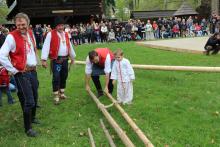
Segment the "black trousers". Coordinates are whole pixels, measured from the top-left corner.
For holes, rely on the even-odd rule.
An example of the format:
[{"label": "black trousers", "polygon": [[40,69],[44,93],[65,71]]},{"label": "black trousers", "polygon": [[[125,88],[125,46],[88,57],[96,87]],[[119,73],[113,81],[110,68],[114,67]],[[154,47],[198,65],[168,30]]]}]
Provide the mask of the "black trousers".
[{"label": "black trousers", "polygon": [[32,120],[35,119],[36,113],[36,107],[38,100],[38,91],[39,83],[37,77],[37,72],[35,71],[29,71],[31,72],[18,73],[14,76],[17,84],[18,91],[17,93],[21,106],[23,112],[24,124],[25,131],[27,131],[32,128]]},{"label": "black trousers", "polygon": [[[102,87],[100,81],[99,77],[100,79],[100,76],[91,76],[95,86],[98,92],[103,92]],[[112,79],[109,80],[108,89],[110,94],[112,94],[113,90],[113,88]]]},{"label": "black trousers", "polygon": [[212,50],[212,54],[217,54],[219,52],[220,48],[220,46],[209,46],[209,45],[205,47],[206,52],[207,50],[207,56]]},{"label": "black trousers", "polygon": [[68,60],[67,58],[65,59],[53,60],[52,63],[52,67],[53,77],[52,82],[53,88],[53,92],[59,91],[61,89],[65,89],[66,87],[66,82],[68,75]]},{"label": "black trousers", "polygon": [[[93,64],[92,68],[92,72],[91,76],[94,84],[98,92],[102,92],[102,87],[100,81],[100,75],[105,75],[104,70],[104,68],[99,66],[100,65],[94,64]],[[109,93],[112,93],[113,91],[113,87],[114,89],[111,78],[109,81],[108,87]],[[113,62],[112,63],[113,65]]]}]

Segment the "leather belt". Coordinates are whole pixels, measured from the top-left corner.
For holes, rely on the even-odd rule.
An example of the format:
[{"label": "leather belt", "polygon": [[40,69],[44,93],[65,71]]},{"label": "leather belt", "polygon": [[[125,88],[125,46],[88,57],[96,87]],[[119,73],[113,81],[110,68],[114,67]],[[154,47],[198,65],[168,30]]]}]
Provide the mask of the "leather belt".
[{"label": "leather belt", "polygon": [[26,66],[24,72],[36,71],[36,66]]}]

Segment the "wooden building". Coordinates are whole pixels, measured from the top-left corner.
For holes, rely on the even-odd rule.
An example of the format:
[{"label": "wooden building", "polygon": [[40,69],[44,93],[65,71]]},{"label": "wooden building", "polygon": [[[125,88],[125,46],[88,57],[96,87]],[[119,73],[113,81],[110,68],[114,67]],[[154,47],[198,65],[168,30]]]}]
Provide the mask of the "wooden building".
[{"label": "wooden building", "polygon": [[44,23],[49,24],[53,24],[54,17],[58,16],[62,16],[64,17],[66,22],[72,24],[80,22],[84,22],[88,21],[92,17],[98,17],[102,16],[103,12],[102,8],[102,0],[7,0],[7,4],[10,8],[10,12],[7,18],[11,19],[19,12],[23,12],[27,14],[30,18],[32,24],[42,24]]}]

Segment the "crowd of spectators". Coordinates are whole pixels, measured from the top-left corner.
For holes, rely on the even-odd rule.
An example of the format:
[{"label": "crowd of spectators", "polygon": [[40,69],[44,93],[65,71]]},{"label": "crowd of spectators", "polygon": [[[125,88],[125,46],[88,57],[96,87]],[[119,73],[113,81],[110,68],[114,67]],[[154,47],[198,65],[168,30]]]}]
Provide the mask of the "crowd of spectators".
[{"label": "crowd of spectators", "polygon": [[[104,21],[88,23],[82,23],[71,25],[65,23],[65,31],[68,32],[69,36],[74,44],[78,45],[88,43],[118,42],[129,41],[146,40],[161,39],[183,37],[192,37],[203,36],[215,33],[215,32],[219,32],[220,26],[220,17],[213,14],[211,18],[207,19],[203,18],[198,18],[197,16],[181,17],[160,18],[156,19],[149,19],[145,21],[137,19],[130,19],[126,22],[120,22],[116,20],[114,21]],[[50,25],[45,25],[38,24],[34,26],[30,25],[30,27],[34,32],[37,44],[37,48],[41,48],[46,35],[52,29]]]}]

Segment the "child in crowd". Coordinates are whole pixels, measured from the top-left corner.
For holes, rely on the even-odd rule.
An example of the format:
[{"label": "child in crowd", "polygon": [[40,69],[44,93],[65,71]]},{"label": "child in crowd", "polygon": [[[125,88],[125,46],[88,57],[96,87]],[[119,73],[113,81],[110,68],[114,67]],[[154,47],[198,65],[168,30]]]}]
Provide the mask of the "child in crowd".
[{"label": "child in crowd", "polygon": [[8,72],[4,67],[0,66],[0,108],[2,105],[2,92],[5,91],[7,95],[8,99],[8,103],[11,104],[15,103],[14,102],[14,100],[9,89],[9,85],[10,77],[8,73]]},{"label": "child in crowd", "polygon": [[113,65],[111,75],[111,79],[113,79],[113,84],[115,84],[116,79],[117,81],[117,99],[119,103],[127,104],[131,104],[133,97],[133,86],[132,82],[135,78],[135,76],[134,71],[128,59],[124,58],[123,56],[123,52],[121,49],[117,49],[115,53],[114,52],[115,57],[115,61]]}]

